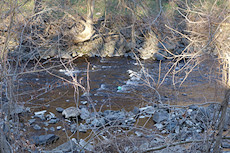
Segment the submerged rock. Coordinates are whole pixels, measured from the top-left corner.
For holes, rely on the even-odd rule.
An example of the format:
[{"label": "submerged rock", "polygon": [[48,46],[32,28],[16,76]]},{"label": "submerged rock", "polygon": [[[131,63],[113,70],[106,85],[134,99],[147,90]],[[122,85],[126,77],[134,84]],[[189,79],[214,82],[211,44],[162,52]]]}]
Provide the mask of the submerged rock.
[{"label": "submerged rock", "polygon": [[78,108],[74,107],[70,107],[66,109],[62,112],[63,117],[64,116],[66,117],[64,118],[69,118],[73,117],[74,118],[80,115],[80,110]]}]

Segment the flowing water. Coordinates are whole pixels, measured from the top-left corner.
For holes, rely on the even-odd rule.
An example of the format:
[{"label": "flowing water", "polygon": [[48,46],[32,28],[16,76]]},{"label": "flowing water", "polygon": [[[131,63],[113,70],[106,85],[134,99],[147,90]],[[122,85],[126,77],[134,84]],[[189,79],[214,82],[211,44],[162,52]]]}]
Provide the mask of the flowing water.
[{"label": "flowing water", "polygon": [[[212,67],[210,62],[201,63],[199,67],[194,68],[192,72],[181,86],[180,88],[179,85],[186,73],[181,73],[181,75],[174,75],[170,72],[166,77],[164,77],[172,64],[166,61],[160,63],[160,62],[151,60],[141,61],[141,65],[138,61],[121,57],[117,57],[115,58],[79,58],[70,64],[59,66],[55,66],[61,63],[58,61],[52,61],[48,64],[44,64],[45,67],[49,67],[53,66],[54,68],[48,70],[50,73],[46,71],[28,74],[21,76],[18,82],[18,101],[23,102],[26,106],[30,107],[32,112],[46,110],[53,113],[58,117],[63,119],[62,121],[54,125],[50,125],[46,128],[61,126],[65,128],[66,124],[61,114],[56,112],[57,107],[67,108],[72,106],[76,106],[78,102],[87,101],[86,97],[79,87],[79,93],[74,86],[65,81],[73,81],[71,76],[72,76],[87,89],[87,82],[89,84],[91,102],[87,105],[94,105],[96,109],[101,111],[109,109],[116,110],[124,109],[127,111],[132,111],[134,107],[142,107],[153,102],[160,102],[175,105],[185,105],[215,101],[221,101],[223,98],[223,89],[217,86],[215,82],[210,79],[214,75],[211,72]],[[71,135],[70,133],[56,130],[55,132],[46,131],[43,129],[38,131],[28,127],[28,132],[32,135],[40,135],[48,133],[54,133],[60,136],[60,140],[54,145],[56,146],[68,140],[66,134]],[[179,63],[176,68],[176,70],[183,67],[184,63]],[[80,133],[80,137],[86,137],[89,133]],[[31,118],[30,116],[26,116],[25,121]],[[90,79],[87,81],[87,73]],[[164,80],[162,84],[158,87],[162,80]],[[40,122],[36,121],[36,123],[41,124]],[[159,65],[161,69],[159,71]],[[89,65],[87,70],[88,63]]]}]

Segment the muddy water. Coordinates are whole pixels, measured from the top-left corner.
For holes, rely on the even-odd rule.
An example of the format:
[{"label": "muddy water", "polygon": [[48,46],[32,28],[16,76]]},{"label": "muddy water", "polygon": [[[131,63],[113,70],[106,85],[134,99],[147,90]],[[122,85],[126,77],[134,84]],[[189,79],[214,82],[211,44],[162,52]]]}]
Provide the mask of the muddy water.
[{"label": "muddy water", "polygon": [[[164,78],[172,63],[166,61],[161,63],[150,60],[138,62],[131,59],[118,57],[120,58],[86,58],[80,58],[74,61],[73,63],[60,66],[56,66],[62,63],[59,61],[55,60],[48,64],[44,64],[45,67],[55,66],[47,73],[46,71],[24,75],[20,77],[18,88],[18,99],[31,109],[31,114],[36,111],[46,110],[55,114],[61,121],[54,125],[50,125],[46,128],[62,126],[62,128],[67,127],[67,124],[59,113],[55,112],[57,107],[67,108],[73,106],[82,101],[86,101],[87,99],[83,94],[82,90],[76,91],[73,86],[65,81],[72,81],[71,75],[75,77],[81,85],[87,88],[87,71],[89,76],[90,94],[91,102],[87,105],[94,105],[96,109],[101,111],[109,109],[117,110],[124,109],[127,111],[132,111],[134,107],[142,107],[153,102],[159,102],[177,105],[187,105],[197,103],[216,101],[221,101],[223,97],[223,89],[217,86],[215,82],[211,78],[216,76],[212,73],[211,73],[214,68],[209,64],[213,64],[208,61],[195,68],[183,84],[179,88],[179,85],[187,73],[176,74],[170,73]],[[70,137],[71,133],[60,130],[54,132],[42,130],[35,130],[29,126],[27,128],[29,135],[40,135],[48,133],[54,133],[62,138],[50,147],[53,148],[67,141],[67,135]],[[89,133],[80,133],[80,137],[85,138]],[[42,121],[36,120],[36,123],[43,128]],[[178,69],[185,64],[181,63],[175,68]],[[32,116],[24,116],[25,122]],[[158,89],[157,86],[163,79],[164,81]],[[88,71],[87,68],[88,62],[90,63]],[[159,66],[161,67],[159,72]],[[31,65],[27,68],[29,69]]]}]

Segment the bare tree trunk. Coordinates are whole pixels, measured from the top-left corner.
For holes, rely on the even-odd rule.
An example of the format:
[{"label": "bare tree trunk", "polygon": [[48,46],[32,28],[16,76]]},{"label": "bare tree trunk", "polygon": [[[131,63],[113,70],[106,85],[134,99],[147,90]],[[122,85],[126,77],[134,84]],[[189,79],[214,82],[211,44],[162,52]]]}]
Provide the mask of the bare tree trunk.
[{"label": "bare tree trunk", "polygon": [[94,34],[93,25],[93,16],[94,4],[95,0],[87,0],[87,17],[86,21],[81,20],[80,23],[82,23],[84,26],[85,27],[83,31],[75,36],[74,38],[74,42],[77,43],[83,42],[89,40],[92,36]]},{"label": "bare tree trunk", "polygon": [[221,105],[221,110],[220,108],[221,114],[221,115],[218,128],[218,132],[216,138],[216,142],[215,144],[213,153],[219,153],[221,152],[220,148],[222,141],[222,135],[224,127],[226,116],[228,104],[230,96],[230,89],[227,89],[226,93],[225,94],[225,98]]},{"label": "bare tree trunk", "polygon": [[35,14],[41,11],[42,9],[42,0],[35,0],[34,5],[34,12]]}]

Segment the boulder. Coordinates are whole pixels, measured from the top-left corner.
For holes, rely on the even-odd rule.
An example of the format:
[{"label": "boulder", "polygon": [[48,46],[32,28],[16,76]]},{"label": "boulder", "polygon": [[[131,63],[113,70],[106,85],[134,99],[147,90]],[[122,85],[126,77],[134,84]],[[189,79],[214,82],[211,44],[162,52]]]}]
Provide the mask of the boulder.
[{"label": "boulder", "polygon": [[62,112],[63,117],[64,115],[65,117],[66,118],[74,118],[79,116],[80,114],[80,110],[78,108],[74,107],[70,107],[66,109]]}]

